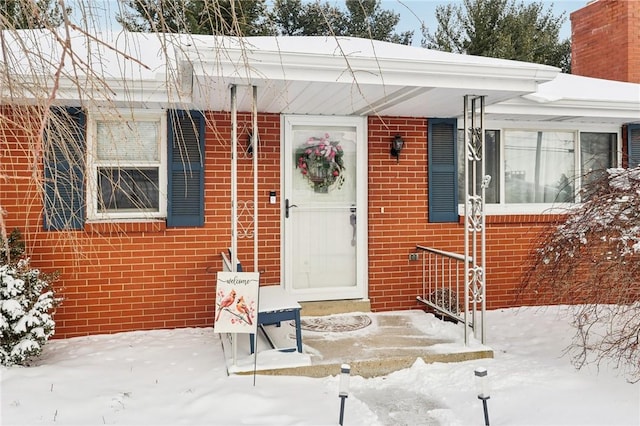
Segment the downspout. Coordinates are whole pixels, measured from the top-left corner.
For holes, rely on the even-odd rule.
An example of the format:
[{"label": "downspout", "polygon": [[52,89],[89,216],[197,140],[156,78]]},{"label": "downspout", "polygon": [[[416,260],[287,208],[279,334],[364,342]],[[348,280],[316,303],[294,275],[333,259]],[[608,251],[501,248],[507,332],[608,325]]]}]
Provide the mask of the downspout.
[{"label": "downspout", "polygon": [[253,184],[254,194],[254,260],[254,272],[259,272],[258,266],[258,253],[259,255],[258,244],[259,241],[258,236],[258,222],[259,218],[258,213],[258,144],[259,137],[257,114],[257,86],[252,86],[253,93],[252,106],[252,132],[251,136],[252,140],[251,142],[253,151],[253,176],[254,180]]},{"label": "downspout", "polygon": [[[231,272],[238,272],[237,267],[237,190],[237,104],[236,85],[230,86],[231,106],[231,139],[232,143],[231,160],[231,235]],[[233,333],[232,340],[233,365],[236,365],[238,348],[237,341],[237,333]]]},{"label": "downspout", "polygon": [[470,296],[471,292],[469,280],[469,256],[470,250],[469,246],[470,240],[470,236],[469,229],[471,225],[470,221],[469,190],[469,159],[470,155],[469,142],[468,103],[469,105],[468,95],[465,94],[463,104],[463,122],[464,164],[464,255],[464,274],[465,290],[464,329],[464,343],[468,346],[469,340],[468,332],[470,321],[469,314],[469,310],[473,302]]},{"label": "downspout", "polygon": [[231,254],[232,272],[238,272],[237,267],[237,219],[238,221],[237,212],[237,102],[236,85],[230,86],[231,104],[231,139],[232,143],[231,160],[231,223]]}]

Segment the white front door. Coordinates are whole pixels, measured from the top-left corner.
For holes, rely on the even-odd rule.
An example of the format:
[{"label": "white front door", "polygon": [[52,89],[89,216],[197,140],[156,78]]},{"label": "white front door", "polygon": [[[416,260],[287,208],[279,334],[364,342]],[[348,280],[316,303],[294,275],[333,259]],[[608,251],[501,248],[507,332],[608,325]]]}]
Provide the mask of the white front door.
[{"label": "white front door", "polygon": [[306,116],[288,116],[282,117],[283,162],[284,189],[283,198],[283,282],[286,290],[300,301],[308,301],[367,298],[367,237],[366,120],[360,117]]}]

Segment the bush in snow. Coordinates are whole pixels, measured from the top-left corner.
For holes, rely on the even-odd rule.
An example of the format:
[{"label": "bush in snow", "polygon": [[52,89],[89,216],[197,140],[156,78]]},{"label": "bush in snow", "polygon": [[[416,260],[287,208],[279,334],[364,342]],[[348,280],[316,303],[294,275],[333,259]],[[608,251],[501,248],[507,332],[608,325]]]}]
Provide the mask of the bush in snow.
[{"label": "bush in snow", "polygon": [[10,263],[12,260],[18,259],[24,254],[25,246],[21,233],[18,229],[14,229],[8,237],[2,241],[4,243],[0,247],[0,264]]},{"label": "bush in snow", "polygon": [[[19,232],[14,231],[8,239],[9,243],[0,250],[0,364],[7,366],[16,364],[23,365],[32,357],[39,355],[45,342],[54,334],[55,324],[50,313],[59,301],[55,296],[51,283],[55,280],[55,275],[44,275],[38,270],[30,267],[29,258],[21,258],[24,248]],[[20,258],[14,259],[15,254]]]},{"label": "bush in snow", "polygon": [[574,364],[579,367],[592,362],[612,361],[619,367],[627,372],[632,381],[640,381],[640,167],[629,169],[612,169],[584,178],[585,183],[591,181],[583,193],[583,203],[568,211],[563,221],[546,232],[533,256],[533,268],[526,274],[525,285],[537,292],[539,296],[552,295],[548,300],[539,299],[543,303],[571,303],[573,310],[573,324],[577,331],[568,352],[573,356]]}]

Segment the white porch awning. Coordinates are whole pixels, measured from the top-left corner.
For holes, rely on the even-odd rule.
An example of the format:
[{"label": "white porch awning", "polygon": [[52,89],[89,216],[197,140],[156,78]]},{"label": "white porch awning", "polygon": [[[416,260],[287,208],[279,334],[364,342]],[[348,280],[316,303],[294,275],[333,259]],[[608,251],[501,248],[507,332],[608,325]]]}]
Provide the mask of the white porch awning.
[{"label": "white porch awning", "polygon": [[[193,66],[193,103],[204,109],[223,110],[228,103],[227,89],[230,84],[259,86],[258,110],[262,112],[331,115],[376,115],[418,117],[450,117],[462,114],[462,97],[467,94],[485,95],[488,104],[535,92],[539,84],[554,79],[559,69],[543,65],[449,53],[377,41],[347,37],[255,37],[242,39],[223,37],[198,38],[192,40],[193,44],[185,48],[183,60]],[[251,99],[250,93],[243,97],[239,92],[238,104],[240,110],[249,110]]]}]

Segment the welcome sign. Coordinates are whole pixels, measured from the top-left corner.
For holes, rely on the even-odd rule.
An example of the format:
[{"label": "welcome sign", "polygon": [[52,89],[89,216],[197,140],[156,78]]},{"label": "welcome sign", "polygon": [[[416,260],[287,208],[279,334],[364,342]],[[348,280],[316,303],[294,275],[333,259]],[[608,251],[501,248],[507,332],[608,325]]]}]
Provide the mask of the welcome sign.
[{"label": "welcome sign", "polygon": [[214,331],[220,333],[256,333],[257,329],[258,302],[259,288],[259,272],[217,272],[216,300],[216,305],[214,321]]}]

